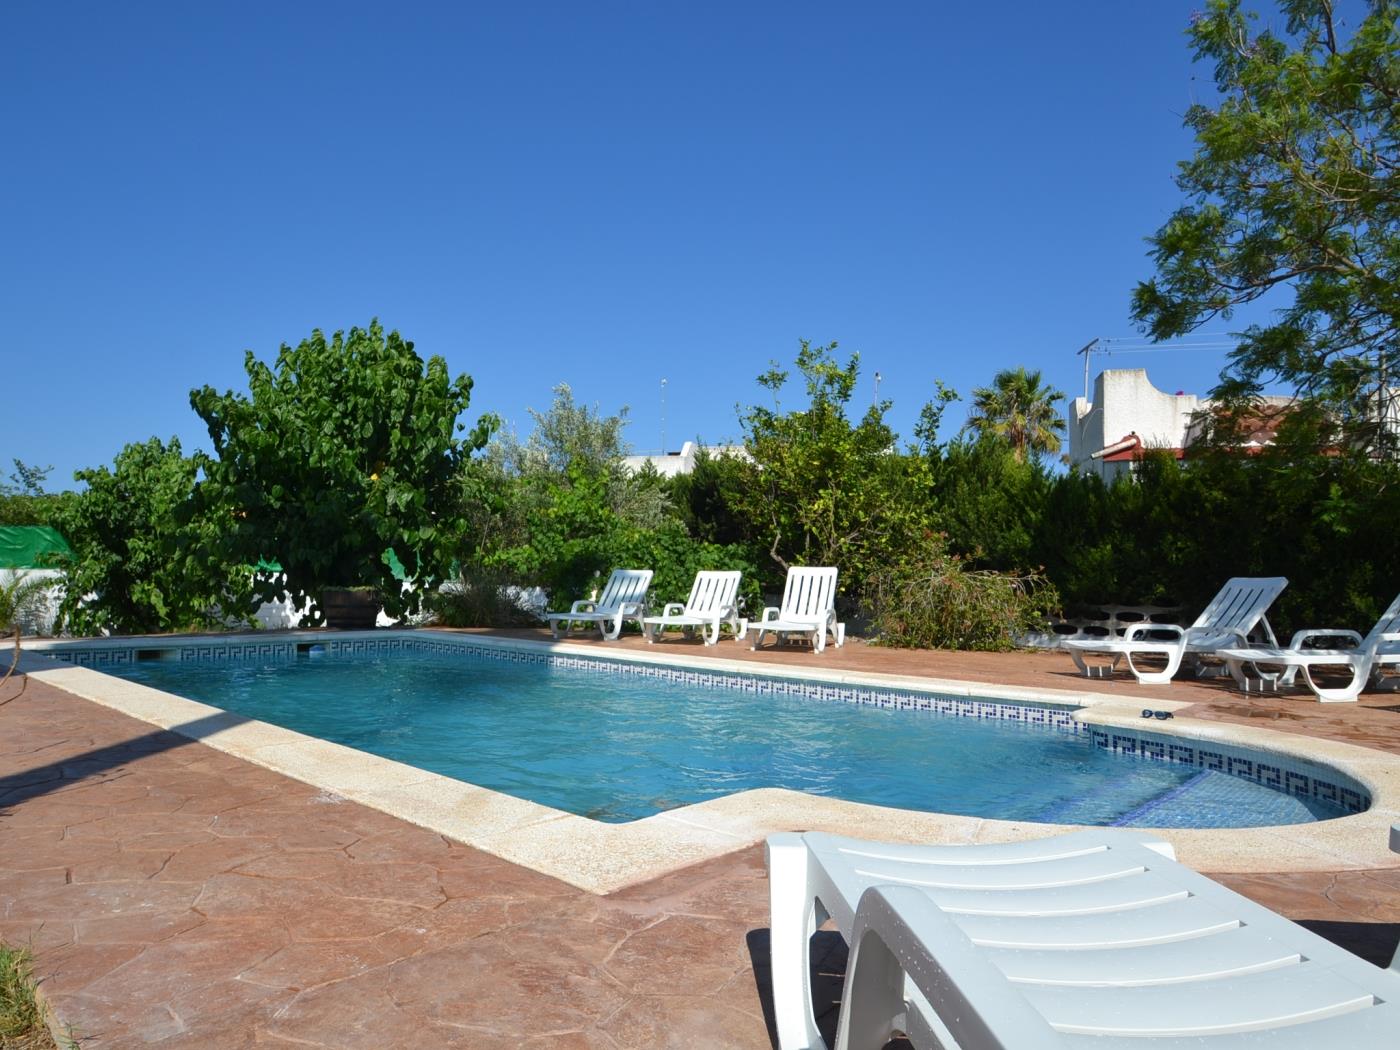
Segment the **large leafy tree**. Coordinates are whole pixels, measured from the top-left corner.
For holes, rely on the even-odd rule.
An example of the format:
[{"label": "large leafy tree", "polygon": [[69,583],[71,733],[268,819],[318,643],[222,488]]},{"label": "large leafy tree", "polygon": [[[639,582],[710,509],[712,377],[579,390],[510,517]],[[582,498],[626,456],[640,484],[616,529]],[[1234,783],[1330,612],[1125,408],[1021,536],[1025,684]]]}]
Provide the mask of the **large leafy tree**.
[{"label": "large leafy tree", "polygon": [[928,528],[926,507],[921,497],[927,486],[923,458],[899,455],[895,435],[884,419],[891,402],[879,400],[854,419],[849,411],[859,375],[859,354],[842,362],[836,357],[837,343],[818,347],[803,339],[796,358],[806,404],[786,411],[779,402],[791,375],[776,364],[757,381],[773,393],[774,406],[753,405],[740,413],[749,462],[746,476],[734,496],[736,510],[751,523],[753,541],[778,565],[835,565],[841,569],[844,590],[855,590],[879,568],[903,555]]},{"label": "large leafy tree", "polygon": [[1372,450],[1394,442],[1395,387],[1400,376],[1400,87],[1400,2],[1370,0],[1364,19],[1343,27],[1330,0],[1280,0],[1284,31],[1256,27],[1255,16],[1242,10],[1240,0],[1212,0],[1188,30],[1197,60],[1214,64],[1217,99],[1190,107],[1184,123],[1196,134],[1196,155],[1181,164],[1176,181],[1188,200],[1151,239],[1157,277],[1138,285],[1133,298],[1133,315],[1155,339],[1174,337],[1264,296],[1283,303],[1271,321],[1244,330],[1215,395],[1243,402],[1272,382],[1287,383],[1302,395],[1312,418],[1340,424],[1344,437]]},{"label": "large leafy tree", "polygon": [[[460,518],[454,514],[463,461],[486,443],[496,423],[489,415],[468,432],[459,419],[468,407],[473,382],[467,375],[451,376],[442,357],[420,358],[410,341],[376,322],[328,337],[318,330],[294,347],[283,345],[271,367],[248,352],[245,362],[250,394],[217,391],[207,386],[191,393],[191,405],[208,426],[216,457],[205,457],[201,500],[227,514],[229,550],[250,564],[262,559],[274,559],[285,571],[285,581],[261,577],[264,599],[287,593],[296,601],[319,600],[326,587],[377,586],[391,616],[416,611],[422,593],[445,575],[460,538]],[[418,587],[402,594],[386,556],[391,550]]]},{"label": "large leafy tree", "polygon": [[162,632],[220,625],[246,618],[252,607],[249,568],[227,558],[220,541],[223,524],[218,514],[197,511],[193,499],[198,473],[197,461],[183,455],[179,441],[130,443],[116,457],[112,466],[76,471],[75,478],[87,487],[66,500],[54,522],[74,552],[70,563],[65,566],[65,594],[59,616],[65,628],[77,634]]},{"label": "large leafy tree", "polygon": [[991,386],[974,388],[967,427],[981,436],[994,436],[1005,440],[1011,447],[1017,460],[1024,461],[1029,453],[1036,456],[1058,452],[1066,425],[1057,404],[1064,400],[1064,393],[1045,385],[1040,371],[1029,371],[1023,367],[997,372]]}]

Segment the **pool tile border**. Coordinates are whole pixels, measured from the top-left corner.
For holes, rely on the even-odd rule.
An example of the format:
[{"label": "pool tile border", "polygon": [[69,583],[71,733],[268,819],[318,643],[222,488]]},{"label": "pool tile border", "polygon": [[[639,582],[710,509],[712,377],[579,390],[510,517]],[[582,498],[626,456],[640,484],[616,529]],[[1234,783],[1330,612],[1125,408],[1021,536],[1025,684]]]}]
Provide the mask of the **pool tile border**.
[{"label": "pool tile border", "polygon": [[1078,735],[1091,735],[1094,747],[1120,756],[1220,772],[1294,795],[1334,805],[1351,815],[1371,807],[1370,793],[1326,767],[1221,745],[1201,746],[1145,732],[1095,729],[1076,718],[1076,707],[1029,702],[1004,702],[968,697],[953,697],[909,689],[877,689],[850,684],[830,685],[794,677],[760,677],[750,674],[633,662],[596,655],[578,656],[491,646],[472,636],[327,637],[315,642],[290,641],[215,644],[207,643],[172,645],[134,644],[124,648],[70,646],[48,654],[65,662],[97,668],[135,663],[138,652],[169,653],[182,662],[224,663],[296,659],[301,651],[320,649],[332,657],[424,652],[455,655],[465,653],[477,658],[594,673],[644,676],[672,682],[812,700],[927,712],[942,716],[1011,721]]},{"label": "pool tile border", "polygon": [[[1145,732],[1138,726],[1142,700],[1102,694],[1004,687],[816,667],[798,672],[782,667],[664,653],[618,651],[604,656],[576,645],[418,630],[363,633],[289,632],[274,639],[248,635],[175,637],[27,643],[23,670],[57,687],[513,861],[596,893],[606,893],[742,847],[777,831],[815,829],[895,841],[958,842],[1003,841],[1042,837],[1067,827],[905,811],[770,788],[740,792],[621,825],[604,824],[259,722],[99,672],[152,649],[181,658],[249,659],[321,645],[339,648],[438,645],[508,660],[552,659],[612,672],[623,670],[693,682],[724,675],[754,678],[754,692],[780,689],[823,701],[865,695],[865,702],[958,703],[986,712],[1006,707],[1014,717],[1038,706],[1073,719],[1075,732],[1096,733],[1095,742],[1148,760],[1206,762],[1251,760],[1253,776],[1280,776],[1290,792],[1312,792],[1319,772],[1341,792],[1344,777],[1372,799],[1370,810],[1317,823],[1248,829],[1159,829],[1186,863],[1210,871],[1297,871],[1400,866],[1400,860],[1386,848],[1385,831],[1400,815],[1400,757],[1331,740],[1314,740],[1264,729],[1179,718]],[[1153,700],[1155,710],[1181,709],[1186,703]]]}]

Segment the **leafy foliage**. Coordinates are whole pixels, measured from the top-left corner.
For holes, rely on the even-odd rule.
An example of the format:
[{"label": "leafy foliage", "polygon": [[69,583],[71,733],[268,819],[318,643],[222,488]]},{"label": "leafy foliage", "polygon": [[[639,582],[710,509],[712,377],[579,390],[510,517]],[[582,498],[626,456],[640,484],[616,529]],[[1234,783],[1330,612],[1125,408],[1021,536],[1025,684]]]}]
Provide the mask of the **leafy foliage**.
[{"label": "leafy foliage", "polygon": [[873,629],[881,645],[962,650],[1004,651],[1013,648],[1020,636],[1041,626],[1059,603],[1057,592],[1044,576],[971,569],[958,557],[949,553],[941,536],[929,536],[921,549],[895,567],[879,570],[865,587]]},{"label": "leafy foliage", "polygon": [[16,626],[26,630],[33,629],[33,624],[44,614],[51,580],[21,571],[11,573],[0,573],[0,635],[11,633]]},{"label": "leafy foliage", "polygon": [[1400,60],[1400,3],[1376,0],[1344,42],[1333,6],[1328,0],[1280,0],[1286,32],[1252,31],[1239,0],[1212,0],[1188,31],[1198,60],[1214,63],[1218,102],[1191,106],[1184,123],[1196,134],[1196,156],[1180,165],[1177,182],[1188,200],[1151,239],[1158,276],[1137,286],[1133,299],[1133,316],[1157,339],[1176,336],[1278,290],[1290,297],[1271,324],[1257,324],[1245,330],[1215,396],[1230,400],[1246,400],[1272,381],[1284,381],[1322,410],[1301,418],[1314,422],[1314,444],[1336,441],[1327,424],[1340,423],[1344,442],[1372,449],[1393,447],[1396,437],[1395,377],[1400,371]]},{"label": "leafy foliage", "polygon": [[125,446],[111,466],[77,471],[76,478],[88,486],[65,506],[55,522],[74,552],[66,567],[60,621],[73,633],[153,633],[221,625],[230,619],[244,618],[251,611],[250,574],[246,567],[225,559],[222,542],[224,518],[197,507],[193,498],[199,464],[183,455],[177,438],[166,444],[155,438]]},{"label": "leafy foliage", "polygon": [[511,595],[512,577],[502,569],[477,566],[461,567],[456,578],[445,581],[440,588],[426,599],[431,622],[451,627],[470,628],[515,626],[530,623],[531,619],[519,606]]},{"label": "leafy foliage", "polygon": [[0,481],[0,525],[51,525],[70,494],[52,494],[44,492],[44,485],[52,467],[36,467],[13,458],[14,471],[9,477],[9,481]]},{"label": "leafy foliage", "polygon": [[200,460],[206,474],[200,503],[225,515],[229,555],[249,564],[272,558],[285,570],[285,585],[269,578],[261,582],[264,600],[287,592],[297,605],[328,587],[377,586],[390,616],[415,612],[422,590],[402,592],[385,557],[391,549],[410,577],[427,590],[446,575],[462,534],[452,510],[461,494],[459,475],[469,455],[485,445],[496,422],[486,416],[463,438],[459,418],[469,405],[472,382],[466,374],[452,378],[441,356],[423,360],[395,330],[386,334],[376,320],[368,328],[337,332],[329,339],[318,329],[294,348],[283,344],[272,367],[246,354],[249,394],[220,393],[207,386],[191,393],[191,405],[208,426],[216,457]]},{"label": "leafy foliage", "polygon": [[924,498],[928,485],[922,458],[898,455],[895,435],[884,419],[891,402],[877,401],[855,422],[847,414],[859,374],[859,355],[852,355],[843,365],[835,358],[836,343],[818,347],[803,339],[796,360],[807,402],[804,407],[784,412],[779,401],[790,375],[775,364],[758,382],[774,394],[774,407],[752,406],[740,414],[751,462],[745,465],[741,483],[734,491],[734,508],[748,522],[754,544],[763,544],[770,559],[784,569],[792,565],[835,565],[841,568],[843,589],[854,590],[891,551],[905,549],[927,530],[928,516]]}]

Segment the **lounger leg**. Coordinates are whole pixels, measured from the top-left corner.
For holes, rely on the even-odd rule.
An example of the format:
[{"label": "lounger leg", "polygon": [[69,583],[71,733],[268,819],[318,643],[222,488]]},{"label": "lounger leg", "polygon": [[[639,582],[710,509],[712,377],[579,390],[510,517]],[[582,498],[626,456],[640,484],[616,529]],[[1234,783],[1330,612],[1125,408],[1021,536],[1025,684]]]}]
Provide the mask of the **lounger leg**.
[{"label": "lounger leg", "polygon": [[902,1018],[906,1008],[904,993],[904,971],[899,960],[876,932],[863,930],[851,947],[842,996],[842,1006],[836,1038],[836,1050],[877,1050],[890,1041],[896,1018]]},{"label": "lounger leg", "polygon": [[1365,684],[1366,679],[1360,668],[1352,668],[1352,679],[1346,686],[1339,688],[1324,688],[1319,686],[1314,679],[1308,666],[1301,666],[1300,671],[1305,683],[1320,702],[1356,702]]},{"label": "lounger leg", "polygon": [[1090,665],[1085,661],[1083,653],[1076,649],[1071,648],[1066,650],[1083,676],[1089,678],[1108,678],[1115,672],[1120,660],[1120,654],[1103,654],[1109,658],[1109,663],[1101,665]]},{"label": "lounger leg", "polygon": [[598,626],[604,640],[616,640],[620,635],[622,629],[623,617],[620,611],[613,621],[611,631],[609,630],[608,621],[604,620],[599,621]]},{"label": "lounger leg", "polygon": [[1184,651],[1183,647],[1169,653],[1166,668],[1160,671],[1150,671],[1140,670],[1136,667],[1131,652],[1125,654],[1129,669],[1134,675],[1139,684],[1166,684],[1170,682],[1179,669]]},{"label": "lounger leg", "polygon": [[761,626],[758,629],[757,637],[751,646],[751,651],[756,651],[760,649],[763,643],[765,631]]},{"label": "lounger leg", "polygon": [[808,873],[809,853],[799,834],[775,834],[766,841],[770,887],[770,954],[775,1022],[780,1050],[825,1050],[826,1045],[818,1030],[812,1008],[811,985],[810,940],[817,926],[814,890]]},{"label": "lounger leg", "polygon": [[720,637],[721,627],[721,622],[717,618],[713,623],[710,628],[705,627],[701,627],[701,633],[702,641],[705,646],[712,646],[718,643]]},{"label": "lounger leg", "polygon": [[1250,680],[1244,670],[1244,661],[1232,658],[1227,658],[1226,663],[1227,671],[1240,689],[1246,692],[1250,692]]},{"label": "lounger leg", "polygon": [[826,629],[824,625],[813,632],[812,643],[812,650],[814,654],[821,654],[824,650],[826,639]]}]

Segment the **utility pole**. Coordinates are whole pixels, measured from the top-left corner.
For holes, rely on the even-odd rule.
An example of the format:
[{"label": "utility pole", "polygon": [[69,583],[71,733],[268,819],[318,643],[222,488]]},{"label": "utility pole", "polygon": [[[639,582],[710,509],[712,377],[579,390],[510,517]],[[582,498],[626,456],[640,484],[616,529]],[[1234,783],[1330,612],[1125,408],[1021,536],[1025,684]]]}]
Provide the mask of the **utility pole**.
[{"label": "utility pole", "polygon": [[1095,337],[1076,353],[1084,356],[1084,400],[1087,402],[1089,398],[1089,388],[1090,358],[1092,350],[1100,341],[1100,337]]}]

